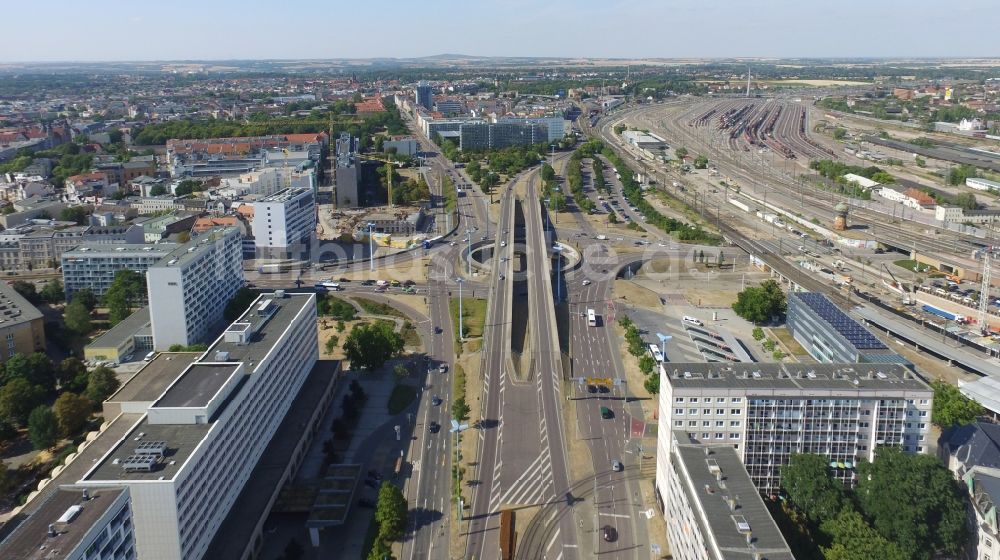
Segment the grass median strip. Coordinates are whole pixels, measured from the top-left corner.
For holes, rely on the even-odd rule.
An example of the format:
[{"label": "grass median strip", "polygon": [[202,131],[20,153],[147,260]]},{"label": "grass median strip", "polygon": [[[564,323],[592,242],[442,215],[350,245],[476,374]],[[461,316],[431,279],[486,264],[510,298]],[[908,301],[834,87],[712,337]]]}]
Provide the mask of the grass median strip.
[{"label": "grass median strip", "polygon": [[[462,298],[462,326],[465,332],[465,337],[482,337],[486,316],[487,300],[483,299]],[[460,338],[458,333],[459,323],[459,300],[456,298],[450,300],[449,304],[453,325],[454,325],[456,342]]]}]

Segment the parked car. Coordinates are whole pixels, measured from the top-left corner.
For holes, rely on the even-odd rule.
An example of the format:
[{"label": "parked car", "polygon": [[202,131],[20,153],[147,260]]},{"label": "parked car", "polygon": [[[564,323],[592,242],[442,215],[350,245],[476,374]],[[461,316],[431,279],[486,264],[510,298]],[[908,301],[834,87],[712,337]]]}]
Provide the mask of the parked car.
[{"label": "parked car", "polygon": [[617,538],[617,531],[613,526],[607,525],[602,528],[602,538],[607,542],[614,542]]},{"label": "parked car", "polygon": [[611,463],[612,470],[615,472],[621,472],[623,469],[623,464],[618,460],[612,460]]}]

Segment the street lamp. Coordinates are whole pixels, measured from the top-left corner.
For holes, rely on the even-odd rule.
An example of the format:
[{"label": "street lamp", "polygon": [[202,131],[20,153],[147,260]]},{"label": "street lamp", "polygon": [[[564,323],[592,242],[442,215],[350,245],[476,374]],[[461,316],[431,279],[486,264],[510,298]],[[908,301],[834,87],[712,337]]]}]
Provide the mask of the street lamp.
[{"label": "street lamp", "polygon": [[459,289],[459,334],[460,342],[464,342],[463,315],[463,307],[462,288],[463,280],[461,277],[457,277],[455,280],[458,285]]},{"label": "street lamp", "polygon": [[368,223],[369,234],[370,256],[370,271],[374,272],[375,268],[374,261],[374,246],[373,229],[375,224],[372,222]]}]

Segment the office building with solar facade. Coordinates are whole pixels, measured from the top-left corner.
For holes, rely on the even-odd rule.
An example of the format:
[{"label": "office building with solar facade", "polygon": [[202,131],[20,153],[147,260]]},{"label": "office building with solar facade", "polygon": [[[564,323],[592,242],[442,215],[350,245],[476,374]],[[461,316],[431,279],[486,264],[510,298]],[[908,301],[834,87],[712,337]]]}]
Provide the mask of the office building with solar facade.
[{"label": "office building with solar facade", "polygon": [[806,349],[813,358],[822,363],[894,363],[909,366],[910,362],[890,349],[864,326],[850,317],[823,294],[808,292],[791,292],[788,297],[787,326],[796,340]]},{"label": "office building with solar facade", "polygon": [[138,557],[147,560],[201,559],[217,533],[318,358],[315,294],[287,294],[281,290],[262,295],[198,359],[186,366],[181,374],[160,393],[119,440],[75,483],[79,486],[97,488],[126,486],[131,494]]},{"label": "office building with solar facade", "polygon": [[853,482],[859,460],[873,460],[877,446],[895,445],[910,453],[929,453],[931,444],[930,435],[933,390],[909,369],[898,364],[704,363],[663,363],[661,367],[656,484],[659,497],[667,486],[673,433],[681,433],[687,442],[730,445],[738,452],[755,486],[765,495],[776,492],[780,484],[780,467],[788,463],[791,453],[815,453],[827,456],[836,477]]}]

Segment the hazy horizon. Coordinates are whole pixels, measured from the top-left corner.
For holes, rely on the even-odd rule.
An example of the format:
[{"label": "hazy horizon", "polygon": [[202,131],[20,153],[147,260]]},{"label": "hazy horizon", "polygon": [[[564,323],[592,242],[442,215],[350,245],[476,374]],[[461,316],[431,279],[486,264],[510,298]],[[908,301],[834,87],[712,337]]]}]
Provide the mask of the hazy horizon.
[{"label": "hazy horizon", "polygon": [[99,62],[418,58],[448,53],[486,57],[662,59],[773,58],[886,58],[925,59],[998,57],[1000,53],[988,51],[987,30],[977,31],[969,22],[1000,21],[1000,3],[984,0],[967,0],[960,5],[943,5],[926,0],[869,2],[844,0],[836,5],[804,4],[791,0],[722,0],[715,5],[695,0],[676,0],[670,3],[647,0],[554,0],[541,4],[524,0],[467,4],[454,0],[420,4],[391,0],[378,4],[350,4],[305,0],[285,10],[259,0],[217,4],[178,0],[168,7],[138,7],[124,0],[96,0],[85,3],[55,0],[46,4],[47,21],[37,26],[38,8],[25,3],[4,7],[8,48],[0,57],[3,63]]}]

